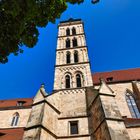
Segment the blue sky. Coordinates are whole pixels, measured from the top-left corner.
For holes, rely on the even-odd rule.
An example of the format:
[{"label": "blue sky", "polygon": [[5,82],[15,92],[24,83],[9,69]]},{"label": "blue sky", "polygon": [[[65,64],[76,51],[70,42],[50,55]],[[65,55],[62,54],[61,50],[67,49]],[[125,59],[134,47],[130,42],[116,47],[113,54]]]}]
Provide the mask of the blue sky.
[{"label": "blue sky", "polygon": [[41,83],[45,83],[45,87],[47,92],[51,92],[53,88],[54,71],[55,59],[55,53],[57,37],[57,26],[60,21],[66,20],[71,17],[76,18],[81,18],[84,22],[86,38],[91,66],[91,72],[99,72],[140,67],[140,9],[140,0],[101,0],[97,5],[92,5],[89,0],[85,0],[84,4],[76,5],[69,5],[68,9],[64,12],[59,20],[56,20],[56,24],[49,23],[46,28],[39,28],[40,35],[39,40],[36,46],[31,49],[24,47],[24,53],[17,56],[10,55],[8,64],[1,64],[0,67],[1,80],[0,81],[0,99],[7,99],[18,98],[31,97],[35,96],[35,95],[41,84]]}]

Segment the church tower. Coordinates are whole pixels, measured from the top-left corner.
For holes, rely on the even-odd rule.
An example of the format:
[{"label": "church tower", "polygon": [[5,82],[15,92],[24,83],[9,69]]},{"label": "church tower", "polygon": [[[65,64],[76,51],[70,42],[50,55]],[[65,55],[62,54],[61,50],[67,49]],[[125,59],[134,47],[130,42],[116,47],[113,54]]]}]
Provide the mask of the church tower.
[{"label": "church tower", "polygon": [[88,56],[86,43],[84,30],[84,26],[82,21],[80,20],[82,19],[74,19],[70,18],[69,20],[61,22],[60,23],[58,26],[58,36],[56,54],[56,60],[55,71],[54,86],[54,90],[69,89],[73,88],[88,87],[93,86],[92,78],[90,68],[89,60]]}]

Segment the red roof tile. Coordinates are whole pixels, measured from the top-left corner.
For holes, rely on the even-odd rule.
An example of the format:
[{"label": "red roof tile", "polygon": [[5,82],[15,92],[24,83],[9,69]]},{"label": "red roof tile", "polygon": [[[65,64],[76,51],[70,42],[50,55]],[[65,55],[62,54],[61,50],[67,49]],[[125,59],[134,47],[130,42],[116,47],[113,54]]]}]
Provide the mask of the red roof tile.
[{"label": "red roof tile", "polygon": [[140,118],[124,118],[124,122],[127,128],[128,127],[140,127]]},{"label": "red roof tile", "polygon": [[98,79],[102,78],[108,83],[120,82],[124,82],[136,80],[140,80],[140,68],[138,68],[134,69],[120,70],[116,71],[104,72],[94,73],[92,74],[93,80],[94,85],[100,84],[100,80]]},{"label": "red roof tile", "polygon": [[0,129],[0,134],[2,134],[4,135],[0,135],[0,140],[22,140],[24,131],[24,128],[15,128],[11,129]]},{"label": "red roof tile", "polygon": [[5,100],[0,100],[0,108],[12,107],[16,107],[18,102],[20,101],[24,102],[23,107],[31,106],[33,101],[33,99],[31,98],[20,98],[22,99],[18,98],[20,99]]}]

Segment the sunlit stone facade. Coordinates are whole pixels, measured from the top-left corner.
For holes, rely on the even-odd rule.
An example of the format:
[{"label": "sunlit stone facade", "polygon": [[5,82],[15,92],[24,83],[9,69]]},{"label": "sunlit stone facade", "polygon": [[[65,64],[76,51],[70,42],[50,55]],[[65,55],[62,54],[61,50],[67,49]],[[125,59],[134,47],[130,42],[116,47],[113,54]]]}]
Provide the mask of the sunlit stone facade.
[{"label": "sunlit stone facade", "polygon": [[[124,75],[123,71],[120,71],[116,80],[109,76],[113,74],[111,73],[106,77],[109,74],[103,73],[91,74],[84,29],[83,23],[81,19],[68,19],[70,20],[61,22],[58,26],[58,36],[56,54],[56,58],[54,82],[54,89],[51,94],[47,94],[44,88],[44,85],[41,86],[33,100],[26,105],[27,100],[20,102],[17,100],[16,102],[21,104],[16,104],[12,107],[13,102],[9,107],[5,107],[10,101],[5,102],[4,106],[0,101],[0,137],[6,137],[8,133],[8,129],[23,128],[25,133],[20,135],[22,140],[140,140],[140,121],[139,117],[140,101],[140,93],[139,91],[140,87],[139,83],[140,77],[137,76],[137,81],[128,74],[127,77],[121,79],[120,75]],[[130,71],[131,75],[135,70],[132,71]],[[4,134],[6,128],[7,133]],[[139,74],[140,70],[137,70]]]}]

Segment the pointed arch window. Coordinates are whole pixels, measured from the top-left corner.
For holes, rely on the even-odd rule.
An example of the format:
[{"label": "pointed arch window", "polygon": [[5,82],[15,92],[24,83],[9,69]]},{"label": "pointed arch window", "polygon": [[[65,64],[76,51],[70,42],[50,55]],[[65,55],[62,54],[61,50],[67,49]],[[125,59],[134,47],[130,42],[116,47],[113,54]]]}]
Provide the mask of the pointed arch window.
[{"label": "pointed arch window", "polygon": [[76,30],[74,26],[72,29],[72,35],[76,35]]},{"label": "pointed arch window", "polygon": [[17,126],[19,119],[19,113],[16,112],[13,116],[11,124],[11,126]]},{"label": "pointed arch window", "polygon": [[70,40],[69,37],[66,41],[66,48],[70,48]]},{"label": "pointed arch window", "polygon": [[68,27],[66,30],[66,35],[69,36],[70,34],[70,29]]},{"label": "pointed arch window", "polygon": [[82,86],[81,83],[81,75],[80,74],[76,74],[76,81],[77,87],[81,87]]},{"label": "pointed arch window", "polygon": [[74,54],[74,61],[76,64],[79,60],[78,55],[78,51],[75,51]]},{"label": "pointed arch window", "polygon": [[73,47],[77,47],[78,46],[77,43],[77,39],[75,37],[72,41],[73,43]]},{"label": "pointed arch window", "polygon": [[132,93],[127,92],[126,95],[125,93],[127,103],[130,111],[133,118],[140,118],[140,113],[138,109],[137,105],[133,96]]},{"label": "pointed arch window", "polygon": [[66,55],[66,61],[67,65],[69,63],[71,63],[71,56],[70,52],[67,52]]},{"label": "pointed arch window", "polygon": [[64,87],[69,88],[70,88],[70,77],[71,76],[67,75],[65,77],[65,84],[66,86]]}]

